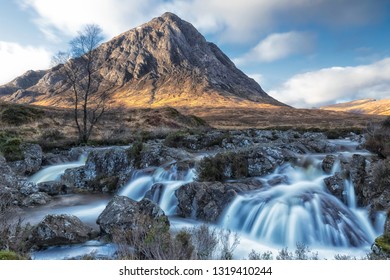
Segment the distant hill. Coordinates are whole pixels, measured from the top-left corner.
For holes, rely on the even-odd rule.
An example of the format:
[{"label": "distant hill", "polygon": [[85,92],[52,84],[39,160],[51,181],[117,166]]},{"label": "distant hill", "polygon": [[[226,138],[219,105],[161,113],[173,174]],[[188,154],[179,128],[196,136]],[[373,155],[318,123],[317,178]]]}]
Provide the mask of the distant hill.
[{"label": "distant hill", "polygon": [[[154,18],[149,22],[128,31],[103,44],[98,48],[99,56],[99,71],[101,78],[109,81],[113,86],[111,104],[127,107],[160,107],[164,106],[187,107],[260,107],[287,106],[270,96],[252,79],[236,68],[233,62],[214,44],[206,41],[194,26],[171,13],[165,13],[160,17]],[[68,84],[64,83],[64,67],[60,65],[45,71],[30,71],[8,83],[0,87],[0,100],[11,102],[50,106],[67,107],[71,105],[66,96],[71,89]]]},{"label": "distant hill", "polygon": [[385,115],[390,115],[390,99],[384,99],[380,100],[372,99],[364,99],[360,100],[357,100],[349,102],[335,104],[321,107],[320,109],[327,110],[337,111],[348,112],[359,114]]}]

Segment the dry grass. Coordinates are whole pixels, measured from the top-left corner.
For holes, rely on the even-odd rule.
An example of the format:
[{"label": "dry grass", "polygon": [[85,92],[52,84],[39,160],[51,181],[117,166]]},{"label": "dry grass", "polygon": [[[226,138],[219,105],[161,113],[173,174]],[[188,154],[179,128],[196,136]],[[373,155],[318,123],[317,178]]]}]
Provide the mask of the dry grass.
[{"label": "dry grass", "polygon": [[385,117],[373,115],[362,115],[343,112],[328,111],[315,109],[297,109],[285,107],[263,108],[206,108],[185,108],[179,109],[179,111],[193,114],[204,119],[207,123],[216,128],[225,129],[267,128],[278,128],[307,129],[316,128],[326,130],[332,129],[357,128],[365,129],[369,123],[382,121]]}]

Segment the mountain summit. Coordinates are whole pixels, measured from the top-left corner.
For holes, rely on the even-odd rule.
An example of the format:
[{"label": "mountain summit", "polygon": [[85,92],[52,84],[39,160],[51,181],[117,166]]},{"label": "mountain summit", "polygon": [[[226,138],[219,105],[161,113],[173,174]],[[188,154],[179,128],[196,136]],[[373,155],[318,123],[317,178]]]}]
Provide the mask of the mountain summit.
[{"label": "mountain summit", "polygon": [[[257,83],[235,67],[234,63],[214,44],[206,41],[194,26],[171,13],[166,13],[161,16],[153,19],[149,22],[126,32],[101,45],[98,49],[99,68],[100,76],[114,85],[111,100],[114,105],[122,105],[128,107],[154,107],[165,106],[188,107],[284,106],[284,104],[267,95]],[[30,71],[8,83],[0,87],[0,99],[13,102],[55,106],[68,106],[64,93],[69,90],[63,81],[62,66],[58,66],[45,71]]]}]

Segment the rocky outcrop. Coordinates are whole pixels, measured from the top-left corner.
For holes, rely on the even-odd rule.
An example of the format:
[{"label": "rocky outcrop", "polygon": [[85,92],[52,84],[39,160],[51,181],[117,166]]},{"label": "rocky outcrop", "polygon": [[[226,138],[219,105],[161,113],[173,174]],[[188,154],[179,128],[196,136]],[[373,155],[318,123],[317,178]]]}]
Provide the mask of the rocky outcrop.
[{"label": "rocky outcrop", "polygon": [[269,174],[279,166],[287,162],[294,162],[297,158],[294,152],[288,149],[284,149],[279,147],[266,147],[258,145],[248,149],[237,150],[236,152],[231,152],[219,153],[214,156],[206,157],[200,161],[197,167],[198,180],[203,181],[223,181],[231,179],[240,179],[248,177],[257,177]]},{"label": "rocky outcrop", "polygon": [[[108,42],[103,44],[97,49],[98,57],[97,62],[100,79],[114,85],[112,103],[117,104],[145,107],[170,105],[175,106],[231,106],[269,104],[280,106],[284,105],[266,94],[260,86],[236,67],[232,61],[214,44],[206,41],[204,37],[189,23],[170,13],[166,13],[145,24],[119,35]],[[60,65],[46,71],[31,71],[0,88],[0,98],[8,101],[59,106],[71,106],[63,96],[72,89],[64,81],[64,67]]]},{"label": "rocky outcrop", "polygon": [[23,156],[24,159],[19,161],[11,162],[10,165],[14,172],[20,175],[29,175],[33,174],[38,171],[41,167],[42,162],[43,154],[41,147],[39,146],[40,145],[34,144],[25,143],[20,145],[20,146]]},{"label": "rocky outcrop", "polygon": [[99,225],[102,232],[108,234],[119,234],[134,230],[140,227],[144,228],[150,226],[150,223],[157,223],[169,226],[169,222],[167,217],[158,205],[148,199],[144,199],[139,202],[133,200],[127,197],[121,196],[115,196],[108,204],[102,213],[98,216],[97,223]]},{"label": "rocky outcrop", "polygon": [[82,223],[80,219],[75,216],[71,215],[47,215],[44,219],[33,228],[29,237],[29,242],[35,246],[39,248],[58,245],[72,244],[76,244],[85,242],[90,239],[92,233],[92,229],[88,226]]},{"label": "rocky outcrop", "polygon": [[175,193],[178,200],[178,215],[182,217],[198,219],[209,222],[216,222],[225,208],[237,195],[239,193],[260,188],[261,184],[260,182],[244,183],[232,183],[210,182],[192,182],[194,183],[189,183],[179,188]]}]

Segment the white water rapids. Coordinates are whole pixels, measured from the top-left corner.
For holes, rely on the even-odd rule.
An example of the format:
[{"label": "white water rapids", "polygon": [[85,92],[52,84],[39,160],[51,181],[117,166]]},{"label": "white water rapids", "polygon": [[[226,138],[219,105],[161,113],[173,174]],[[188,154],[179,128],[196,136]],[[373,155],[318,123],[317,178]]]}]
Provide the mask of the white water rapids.
[{"label": "white water rapids", "polygon": [[[229,229],[240,234],[240,244],[237,250],[238,254],[237,258],[245,258],[252,249],[276,251],[286,247],[293,250],[296,244],[300,243],[308,245],[312,251],[329,252],[322,255],[328,256],[332,254],[356,254],[356,249],[362,257],[367,252],[375,238],[382,233],[385,217],[384,213],[378,213],[375,224],[370,220],[367,209],[357,208],[354,187],[349,180],[345,180],[346,190],[344,194],[348,203],[345,204],[328,192],[323,181],[328,175],[323,172],[320,164],[324,156],[318,155],[306,155],[303,159],[310,162],[303,167],[288,164],[278,167],[274,173],[257,179],[264,182],[265,186],[261,189],[240,194],[226,207],[217,224],[213,226]],[[187,219],[179,219],[175,218],[177,201],[175,191],[183,185],[194,180],[197,174],[191,169],[185,174],[178,174],[174,164],[169,167],[156,168],[154,172],[145,172],[141,170],[134,173],[129,183],[119,190],[118,195],[124,195],[136,200],[141,200],[147,192],[159,184],[158,188],[153,191],[153,198],[170,218],[173,227],[178,228],[190,225],[196,225],[200,222]],[[88,195],[89,199],[74,203],[70,206],[65,203],[53,205],[49,205],[31,212],[29,216],[41,217],[45,214],[52,213],[64,213],[76,215],[82,220],[92,224],[103,210],[108,201],[108,197],[94,196]],[[46,180],[58,178],[67,168],[71,168],[75,165],[80,166],[82,162],[47,167],[32,177],[33,182],[41,182]],[[33,258],[62,258],[72,256],[79,253],[82,247],[77,246],[73,252],[67,245],[65,251],[59,247],[48,251],[37,252]],[[274,178],[283,178],[278,184],[270,186],[265,183]],[[77,200],[80,195],[69,195],[62,198],[67,202],[67,198]],[[352,156],[349,151],[340,151],[346,156]],[[339,165],[336,164],[332,172],[338,172]],[[85,247],[91,249],[91,243],[87,243]],[[363,151],[354,151],[353,153],[367,153]],[[356,147],[348,141],[344,143]],[[102,249],[107,249],[106,245],[102,245]],[[100,248],[94,243],[92,247]]]}]

